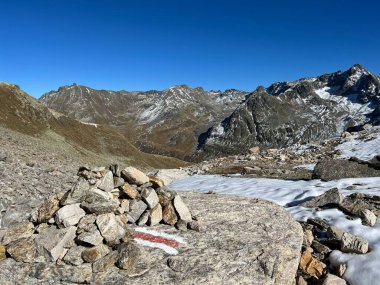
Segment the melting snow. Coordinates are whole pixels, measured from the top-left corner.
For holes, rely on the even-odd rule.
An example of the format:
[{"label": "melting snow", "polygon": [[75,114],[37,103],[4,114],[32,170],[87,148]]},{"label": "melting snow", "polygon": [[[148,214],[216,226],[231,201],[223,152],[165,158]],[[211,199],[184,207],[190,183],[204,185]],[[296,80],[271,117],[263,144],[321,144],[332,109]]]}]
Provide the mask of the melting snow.
[{"label": "melting snow", "polygon": [[[288,205],[292,205],[287,210],[298,220],[305,220],[311,217],[316,217],[321,218],[343,230],[367,239],[370,246],[370,252],[364,255],[350,254],[346,254],[336,250],[330,255],[331,263],[334,264],[346,263],[348,268],[343,277],[353,285],[372,285],[379,284],[380,276],[380,272],[378,269],[380,265],[380,219],[373,228],[362,225],[360,219],[349,220],[342,212],[336,209],[332,209],[317,211],[313,209],[296,206],[302,201],[307,198],[320,195],[333,187],[337,187],[344,195],[348,195],[354,192],[359,192],[374,195],[380,195],[380,177],[368,178],[351,178],[327,182],[323,182],[319,180],[303,181],[302,180],[296,181],[259,178],[230,178],[213,175],[206,175],[202,176],[194,176],[177,180],[172,183],[169,187],[174,190],[192,190],[205,193],[211,191],[223,194],[262,198],[276,203],[283,206]],[[358,187],[355,191],[347,190],[346,187],[354,184]]]},{"label": "melting snow", "polygon": [[363,160],[367,160],[371,159],[375,155],[380,154],[380,135],[374,137],[363,140],[357,137],[356,137],[351,140],[344,142],[336,147],[336,150],[340,150],[341,154],[340,157],[345,158],[356,157]]}]

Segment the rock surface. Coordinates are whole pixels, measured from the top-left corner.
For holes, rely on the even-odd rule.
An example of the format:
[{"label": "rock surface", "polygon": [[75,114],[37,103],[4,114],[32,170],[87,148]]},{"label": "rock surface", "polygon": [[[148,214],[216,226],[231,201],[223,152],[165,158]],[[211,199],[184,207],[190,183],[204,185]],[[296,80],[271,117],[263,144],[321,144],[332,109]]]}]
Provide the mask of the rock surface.
[{"label": "rock surface", "polygon": [[341,250],[342,252],[363,254],[368,252],[368,241],[362,238],[348,233],[344,233],[342,236]]}]

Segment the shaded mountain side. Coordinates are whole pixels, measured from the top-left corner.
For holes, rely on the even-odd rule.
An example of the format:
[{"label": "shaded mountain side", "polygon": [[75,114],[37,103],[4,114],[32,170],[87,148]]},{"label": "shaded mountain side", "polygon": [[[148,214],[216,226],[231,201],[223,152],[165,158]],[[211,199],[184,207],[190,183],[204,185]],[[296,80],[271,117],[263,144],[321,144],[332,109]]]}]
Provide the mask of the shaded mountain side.
[{"label": "shaded mountain side", "polygon": [[291,82],[277,82],[267,88],[261,87],[249,95],[247,100],[240,105],[231,115],[199,136],[198,143],[198,151],[193,155],[196,160],[244,152],[255,145],[264,148],[282,148],[298,143],[303,143],[320,140],[339,135],[346,129],[359,128],[366,123],[379,124],[380,104],[380,80],[378,76],[372,74],[359,65],[355,65],[348,70],[311,78],[306,78]]},{"label": "shaded mountain side", "polygon": [[235,108],[243,101],[248,93],[236,90],[216,91],[205,91],[202,87],[194,88],[184,85],[174,86],[161,91],[154,90],[133,92],[123,91],[99,90],[84,86],[73,84],[73,85],[60,87],[57,91],[52,91],[43,95],[40,100],[44,105],[77,120],[84,122],[101,124],[114,127],[128,136],[133,144],[143,151],[172,156],[183,159],[189,158],[196,148],[198,136],[213,125],[232,113]]},{"label": "shaded mountain side", "polygon": [[185,162],[172,158],[162,156],[143,153],[130,143],[127,137],[111,127],[84,124],[75,120],[62,115],[56,114],[28,95],[15,85],[4,83],[0,83],[0,125],[6,128],[20,132],[25,134],[43,138],[47,132],[51,138],[51,132],[61,139],[55,140],[64,148],[66,143],[82,154],[89,152],[106,159],[114,157],[124,161],[129,164],[146,167],[165,168],[177,167],[185,165]]}]

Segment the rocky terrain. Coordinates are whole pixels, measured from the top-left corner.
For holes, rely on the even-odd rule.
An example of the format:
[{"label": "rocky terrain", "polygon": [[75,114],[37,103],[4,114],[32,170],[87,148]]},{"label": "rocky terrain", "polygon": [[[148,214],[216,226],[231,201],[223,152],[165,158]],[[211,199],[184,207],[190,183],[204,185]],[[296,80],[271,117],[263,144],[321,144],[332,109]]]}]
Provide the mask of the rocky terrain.
[{"label": "rocky terrain", "polygon": [[230,154],[237,154],[245,151],[254,146],[259,146],[265,148],[282,148],[298,143],[316,142],[339,135],[344,131],[359,128],[366,123],[378,124],[378,113],[380,93],[380,80],[378,76],[372,74],[359,65],[355,65],[347,71],[342,71],[313,78],[300,79],[299,81],[275,83],[268,88],[260,87],[254,92],[228,117],[200,136],[199,152],[195,155],[205,158]]},{"label": "rocky terrain", "polygon": [[98,90],[79,85],[64,86],[43,95],[40,100],[44,105],[68,116],[86,123],[99,124],[115,127],[127,134],[132,134],[132,143],[143,151],[173,156],[182,159],[196,161],[242,153],[255,146],[263,148],[283,148],[294,144],[320,141],[339,135],[344,131],[358,129],[366,123],[378,124],[380,85],[380,78],[359,65],[355,65],[349,69],[316,77],[302,79],[292,82],[277,82],[267,88],[259,87],[253,93],[235,90],[217,91],[206,91],[201,88],[191,88],[185,85],[176,86],[160,91],[137,92]]},{"label": "rocky terrain", "polygon": [[[185,162],[176,159],[158,155],[147,154],[139,150],[132,144],[127,136],[122,134],[116,130],[106,126],[87,125],[50,110],[21,90],[18,86],[6,83],[0,83],[0,127],[18,132],[15,136],[22,137],[19,133],[27,135],[22,140],[26,141],[30,139],[34,138],[42,144],[49,145],[66,152],[68,155],[70,152],[72,157],[79,156],[85,159],[82,163],[87,163],[86,157],[91,157],[91,161],[97,160],[99,165],[99,163],[116,161],[126,164],[130,164],[140,166],[146,168],[154,167],[167,168],[185,165]],[[5,139],[5,136],[1,136],[0,139]]]},{"label": "rocky terrain", "polygon": [[84,86],[73,84],[73,85],[60,87],[57,91],[52,91],[45,94],[40,98],[40,102],[46,106],[81,122],[100,124],[115,127],[127,134],[135,145],[143,151],[177,157],[181,159],[188,159],[196,148],[198,135],[229,114],[243,101],[248,92],[235,90],[217,91],[206,91],[202,88],[192,88],[186,85],[174,86],[162,91],[155,90],[134,92],[124,91],[97,90]]}]

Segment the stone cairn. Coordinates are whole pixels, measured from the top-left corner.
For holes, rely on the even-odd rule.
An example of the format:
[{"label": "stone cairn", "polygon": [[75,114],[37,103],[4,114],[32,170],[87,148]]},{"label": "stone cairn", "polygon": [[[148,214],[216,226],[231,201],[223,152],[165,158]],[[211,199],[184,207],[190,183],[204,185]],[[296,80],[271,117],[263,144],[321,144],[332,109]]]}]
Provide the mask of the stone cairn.
[{"label": "stone cairn", "polygon": [[81,276],[87,281],[85,277],[95,273],[104,271],[115,265],[121,269],[128,269],[138,260],[139,248],[133,241],[133,236],[129,224],[141,226],[152,226],[162,223],[184,230],[190,229],[199,231],[198,221],[194,220],[187,207],[178,194],[167,189],[159,178],[154,176],[147,176],[136,168],[130,167],[120,170],[118,165],[112,165],[107,169],[103,167],[91,169],[87,167],[81,167],[78,172],[78,181],[71,190],[65,193],[59,193],[43,203],[41,207],[31,215],[30,221],[26,221],[9,226],[0,243],[0,260],[10,257],[18,261],[30,263],[36,262],[64,264],[79,267],[81,271]]}]

